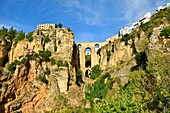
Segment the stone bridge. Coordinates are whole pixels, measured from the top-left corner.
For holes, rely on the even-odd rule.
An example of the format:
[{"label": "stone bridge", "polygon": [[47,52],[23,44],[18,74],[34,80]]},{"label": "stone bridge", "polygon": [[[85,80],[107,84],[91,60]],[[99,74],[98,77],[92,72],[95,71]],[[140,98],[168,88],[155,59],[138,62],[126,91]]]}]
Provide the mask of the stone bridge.
[{"label": "stone bridge", "polygon": [[78,42],[75,44],[77,44],[79,48],[80,56],[79,55],[80,59],[80,67],[83,72],[83,74],[87,77],[89,77],[91,74],[91,69],[94,65],[99,64],[99,56],[97,54],[98,49],[102,46],[103,46],[108,42]]}]

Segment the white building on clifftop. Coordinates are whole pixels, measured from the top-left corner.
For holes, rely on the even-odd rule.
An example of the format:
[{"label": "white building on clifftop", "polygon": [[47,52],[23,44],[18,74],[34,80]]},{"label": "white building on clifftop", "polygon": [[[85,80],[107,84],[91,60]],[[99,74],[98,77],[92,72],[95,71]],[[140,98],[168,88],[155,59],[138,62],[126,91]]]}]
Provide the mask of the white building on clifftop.
[{"label": "white building on clifftop", "polygon": [[38,30],[45,30],[54,29],[56,26],[56,24],[38,24],[37,27]]},{"label": "white building on clifftop", "polygon": [[148,12],[137,21],[132,23],[131,26],[126,26],[119,31],[120,35],[123,35],[131,33],[132,31],[138,27],[143,23],[145,23],[149,21],[152,15],[150,12]]}]

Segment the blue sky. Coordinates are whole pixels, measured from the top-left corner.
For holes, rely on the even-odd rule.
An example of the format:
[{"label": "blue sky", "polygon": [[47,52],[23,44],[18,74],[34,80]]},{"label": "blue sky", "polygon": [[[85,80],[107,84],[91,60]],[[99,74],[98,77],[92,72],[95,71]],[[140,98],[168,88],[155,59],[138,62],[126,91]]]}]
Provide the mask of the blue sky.
[{"label": "blue sky", "polygon": [[64,27],[70,27],[74,32],[75,42],[100,41],[105,41],[109,37],[117,34],[119,30],[125,26],[129,26],[132,22],[137,20],[148,11],[153,12],[157,9],[157,7],[161,5],[165,5],[166,3],[170,2],[170,0],[0,0],[0,27],[4,26],[8,28],[12,26],[18,30],[22,30],[26,32],[26,33],[35,30],[37,24],[46,23],[62,23]]}]

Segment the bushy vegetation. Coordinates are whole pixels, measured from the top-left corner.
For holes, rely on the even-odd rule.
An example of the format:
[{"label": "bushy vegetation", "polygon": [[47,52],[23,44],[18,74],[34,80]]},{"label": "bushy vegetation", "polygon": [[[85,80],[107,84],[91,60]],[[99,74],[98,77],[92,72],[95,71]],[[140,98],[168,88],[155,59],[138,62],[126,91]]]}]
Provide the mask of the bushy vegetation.
[{"label": "bushy vegetation", "polygon": [[[170,72],[169,70],[170,66],[170,56],[168,55],[162,55],[157,53],[153,55],[155,56],[150,56],[150,58],[149,62],[147,62],[146,70],[141,69],[131,72],[129,76],[128,83],[122,87],[121,88],[119,93],[114,98],[114,99],[107,100],[103,100],[103,101],[98,103],[95,107],[95,112],[169,112],[170,106],[170,100],[169,102],[170,96],[170,90],[169,86],[170,76],[169,78]],[[139,57],[142,55],[138,55]],[[140,62],[137,61],[139,64],[141,61]]]},{"label": "bushy vegetation", "polygon": [[39,50],[39,54],[42,60],[43,61],[47,62],[51,60],[50,59],[49,57],[51,56],[51,51],[49,51],[48,49],[44,51]]},{"label": "bushy vegetation", "polygon": [[57,63],[58,68],[59,67],[63,66],[63,60],[58,60]]},{"label": "bushy vegetation", "polygon": [[123,42],[125,42],[126,47],[128,45],[128,41],[131,39],[129,34],[124,34],[126,35],[123,35],[120,41]]},{"label": "bushy vegetation", "polygon": [[31,31],[33,32],[29,32],[26,36],[26,38],[30,43],[33,39],[33,35],[32,37],[34,31]]},{"label": "bushy vegetation", "polygon": [[86,90],[86,99],[90,101],[91,106],[91,110],[93,110],[94,103],[94,99],[98,98],[96,99],[99,99],[95,102],[97,103],[101,101],[102,99],[106,98],[107,94],[108,91],[111,90],[112,90],[113,84],[113,83],[117,81],[116,80],[115,78],[111,78],[111,75],[108,73],[103,74],[105,75],[100,75],[100,77],[95,81],[93,85],[87,85]]},{"label": "bushy vegetation", "polygon": [[25,32],[22,31],[18,31],[14,39],[14,43],[15,41],[14,45],[15,45],[20,41],[24,39],[25,39]]},{"label": "bushy vegetation", "polygon": [[56,63],[55,59],[53,58],[54,57],[50,58],[51,65],[55,65]]},{"label": "bushy vegetation", "polygon": [[101,69],[99,65],[96,65],[92,67],[92,72],[91,79],[95,79],[99,77],[101,73]]},{"label": "bushy vegetation", "polygon": [[9,38],[9,39],[13,40],[17,33],[17,32],[12,26],[9,30],[4,27],[3,26],[1,30],[0,28],[0,38],[5,38],[7,35]]},{"label": "bushy vegetation", "polygon": [[153,28],[156,27],[161,26],[159,25],[163,24],[167,22],[170,22],[170,9],[168,8],[166,8],[160,11],[156,14],[151,17],[150,21],[144,24],[141,24],[140,28],[149,36],[147,37],[150,37],[153,31]]},{"label": "bushy vegetation", "polygon": [[49,68],[47,67],[45,72],[44,75],[50,75],[50,73],[51,73]]},{"label": "bushy vegetation", "polygon": [[62,66],[67,67],[69,66],[67,61],[64,61],[64,65]]},{"label": "bushy vegetation", "polygon": [[168,38],[170,37],[170,27],[168,28],[164,28],[161,32],[161,36],[164,36]]},{"label": "bushy vegetation", "polygon": [[17,65],[20,65],[20,61],[16,60],[15,59],[13,63],[12,61],[12,63],[8,65],[8,70],[12,73],[14,73]]},{"label": "bushy vegetation", "polygon": [[62,28],[63,25],[60,23],[58,25],[59,28]]},{"label": "bushy vegetation", "polygon": [[147,62],[148,60],[145,52],[141,52],[137,53],[135,57],[136,63],[137,65],[131,68],[132,71],[142,69],[142,70],[146,70],[147,64]]},{"label": "bushy vegetation", "polygon": [[44,83],[47,84],[48,84],[48,81],[45,76],[39,76],[39,80]]},{"label": "bushy vegetation", "polygon": [[44,43],[47,43],[51,41],[48,35],[44,35],[43,37]]},{"label": "bushy vegetation", "polygon": [[58,60],[57,62],[57,66],[60,67],[65,66],[63,67],[68,67],[68,62],[66,61],[63,62],[63,60]]}]

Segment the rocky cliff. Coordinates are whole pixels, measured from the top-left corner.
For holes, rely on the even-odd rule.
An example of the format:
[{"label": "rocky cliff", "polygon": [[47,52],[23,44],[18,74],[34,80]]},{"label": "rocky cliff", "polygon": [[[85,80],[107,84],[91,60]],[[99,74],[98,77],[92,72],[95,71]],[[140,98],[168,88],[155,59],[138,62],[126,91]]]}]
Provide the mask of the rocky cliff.
[{"label": "rocky cliff", "polygon": [[[170,8],[165,9],[160,11],[151,17],[150,21],[140,26],[131,32],[111,41],[106,45],[98,49],[99,63],[96,67],[92,68],[92,73],[89,73],[95,78],[87,78],[86,84],[82,84],[81,72],[79,69],[79,52],[77,47],[74,43],[74,34],[70,29],[60,28],[45,30],[36,30],[30,33],[26,36],[21,32],[17,32],[11,29],[8,33],[4,27],[0,32],[0,108],[1,112],[10,113],[10,112],[39,113],[64,111],[65,110],[71,112],[75,110],[71,107],[73,106],[80,107],[80,109],[85,107],[90,108],[94,107],[99,102],[105,98],[109,99],[113,97],[118,99],[115,101],[120,103],[122,101],[127,99],[127,110],[132,105],[129,105],[129,100],[135,100],[134,103],[136,103],[135,97],[136,98],[143,101],[143,98],[148,102],[148,97],[146,98],[142,97],[138,98],[134,92],[134,86],[138,88],[138,84],[142,84],[146,82],[146,87],[139,89],[136,93],[146,88],[146,91],[141,93],[142,94],[148,92],[149,98],[153,96],[151,100],[155,99],[154,95],[150,95],[151,89],[155,87],[153,83],[159,83],[159,87],[164,81],[168,86],[161,86],[163,88],[169,86],[168,77],[164,80],[163,75],[169,73],[166,68],[164,70],[164,65],[168,67],[169,65],[170,39]],[[132,89],[132,94],[129,92],[129,96],[125,95],[125,98],[116,94],[119,92],[119,87],[123,92],[129,84],[133,86],[128,89]],[[106,103],[99,104],[99,112],[102,107],[105,111],[107,106],[116,107],[111,103],[105,106]],[[135,78],[139,76],[141,72],[146,73],[150,76],[142,76],[142,79],[136,80]],[[164,104],[168,106],[166,98]],[[134,97],[128,99],[133,93]],[[120,110],[125,110],[121,105]],[[137,81],[137,85],[132,84]],[[148,84],[153,87],[148,88]],[[156,103],[160,97],[157,97]],[[136,107],[132,107],[133,111]],[[164,96],[167,96],[167,91]],[[148,81],[142,81],[146,79]]]},{"label": "rocky cliff", "polygon": [[168,52],[169,52],[169,48],[168,43],[169,45],[169,40],[168,36],[164,36],[163,37],[162,32],[164,32],[164,29],[169,28],[170,24],[169,23],[169,8],[160,11],[152,16],[150,21],[144,24],[143,24],[134,30],[133,32],[129,34],[125,34],[124,36],[120,36],[118,39],[114,39],[109,43],[98,50],[98,55],[100,58],[99,63],[101,68],[112,75],[112,77],[117,77],[121,78],[122,82],[125,83],[128,81],[128,76],[131,71],[132,67],[137,65],[136,59],[135,59],[137,54],[142,52],[146,52],[147,56],[150,56],[152,50],[161,52],[162,54]]},{"label": "rocky cliff", "polygon": [[[48,30],[50,31],[37,30],[33,31],[31,36],[32,40],[31,41],[26,37],[19,41],[13,40],[13,44],[12,42],[7,40],[6,38],[2,37],[0,43],[0,60],[1,64],[0,83],[1,88],[0,89],[0,106],[1,112],[7,112],[5,113],[14,112],[22,112],[27,113],[40,112],[44,112],[62,109],[66,105],[60,105],[63,100],[59,98],[67,98],[69,88],[75,90],[79,90],[79,94],[81,94],[81,87],[77,87],[76,82],[76,71],[78,67],[78,52],[76,49],[74,42],[74,36],[73,32],[69,29],[62,28],[58,29]],[[70,95],[68,103],[73,104],[77,104],[77,99],[71,96]],[[71,102],[74,101],[75,103]]]}]

